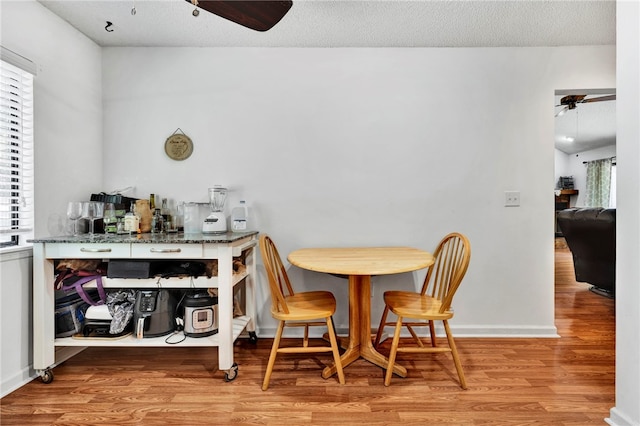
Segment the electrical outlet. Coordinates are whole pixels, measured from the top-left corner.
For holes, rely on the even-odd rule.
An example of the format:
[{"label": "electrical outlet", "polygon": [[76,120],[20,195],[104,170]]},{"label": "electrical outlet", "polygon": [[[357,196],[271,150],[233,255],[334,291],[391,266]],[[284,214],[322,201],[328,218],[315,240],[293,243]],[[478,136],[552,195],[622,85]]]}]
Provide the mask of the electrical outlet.
[{"label": "electrical outlet", "polygon": [[508,207],[516,207],[520,206],[520,192],[518,191],[505,191],[505,206]]}]

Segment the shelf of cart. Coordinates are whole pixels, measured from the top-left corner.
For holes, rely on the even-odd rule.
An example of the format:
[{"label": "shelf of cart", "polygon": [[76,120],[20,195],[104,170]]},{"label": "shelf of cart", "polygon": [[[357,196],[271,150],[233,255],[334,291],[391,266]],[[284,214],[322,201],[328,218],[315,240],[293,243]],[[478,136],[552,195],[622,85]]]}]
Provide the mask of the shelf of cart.
[{"label": "shelf of cart", "polygon": [[[178,346],[189,347],[204,347],[219,346],[219,341],[218,334],[204,337],[185,337],[182,332],[176,332],[176,334],[168,334],[164,336],[138,339],[133,334],[122,337],[108,338],[94,338],[74,337],[56,338],[53,344],[57,347],[88,347],[103,346],[108,347],[112,346],[127,347],[166,347],[170,346],[174,347]],[[244,315],[233,318],[233,340],[235,341],[243,331],[250,320],[249,316]],[[183,339],[183,342],[175,343]]]}]

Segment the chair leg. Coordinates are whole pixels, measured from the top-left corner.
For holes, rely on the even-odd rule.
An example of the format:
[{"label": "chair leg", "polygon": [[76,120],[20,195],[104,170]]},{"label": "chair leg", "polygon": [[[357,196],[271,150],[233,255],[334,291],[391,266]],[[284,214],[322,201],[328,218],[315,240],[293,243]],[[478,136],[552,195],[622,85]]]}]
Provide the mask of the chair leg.
[{"label": "chair leg", "polygon": [[415,332],[412,326],[409,323],[405,324],[405,325],[419,347],[424,347],[424,345],[422,341],[418,335]]},{"label": "chair leg", "polygon": [[461,386],[463,389],[467,389],[467,386],[464,374],[457,350],[452,333],[451,333],[449,325],[447,320],[443,321],[446,333],[447,339],[449,344],[456,369],[460,380]]},{"label": "chair leg", "polygon": [[436,336],[434,322],[433,320],[430,320],[429,323],[430,338],[431,338],[432,347],[436,347]]},{"label": "chair leg", "polygon": [[285,323],[284,321],[280,321],[278,327],[273,343],[265,375],[262,387],[262,390],[265,391],[268,389],[270,378],[272,373],[276,358],[279,346]]},{"label": "chair leg", "polygon": [[384,382],[384,386],[389,386],[393,372],[393,368],[395,361],[397,353],[400,335],[402,327],[402,317],[398,316],[395,329],[391,348],[389,356],[387,369]]},{"label": "chair leg", "polygon": [[326,318],[328,332],[337,373],[340,384],[345,384],[345,378],[340,357],[336,335],[334,326],[331,316]]},{"label": "chair leg", "polygon": [[386,320],[389,310],[389,308],[386,304],[385,306],[380,323],[375,338],[373,346],[376,348],[379,346],[381,337],[384,330]]}]

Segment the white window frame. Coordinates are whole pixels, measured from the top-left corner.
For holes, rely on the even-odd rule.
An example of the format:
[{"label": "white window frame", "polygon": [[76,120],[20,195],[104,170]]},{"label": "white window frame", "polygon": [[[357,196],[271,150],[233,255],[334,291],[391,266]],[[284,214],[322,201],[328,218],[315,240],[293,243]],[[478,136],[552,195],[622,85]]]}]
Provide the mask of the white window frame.
[{"label": "white window frame", "polygon": [[26,239],[33,238],[34,222],[34,153],[33,81],[36,66],[31,61],[5,48],[0,46],[0,250],[10,247],[27,246]]},{"label": "white window frame", "polygon": [[611,173],[610,188],[610,193],[609,208],[616,208],[617,200],[617,164],[615,161],[612,165]]}]

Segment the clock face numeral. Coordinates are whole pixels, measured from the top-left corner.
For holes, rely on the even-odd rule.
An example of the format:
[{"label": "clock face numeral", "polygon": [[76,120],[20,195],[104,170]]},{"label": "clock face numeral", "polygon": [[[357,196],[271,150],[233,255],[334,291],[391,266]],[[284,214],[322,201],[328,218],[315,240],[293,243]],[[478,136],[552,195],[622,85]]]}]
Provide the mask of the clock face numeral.
[{"label": "clock face numeral", "polygon": [[165,151],[167,155],[171,158],[175,160],[183,160],[187,158],[192,154],[193,150],[193,144],[190,138],[183,134],[175,134],[166,139],[165,145]]}]

